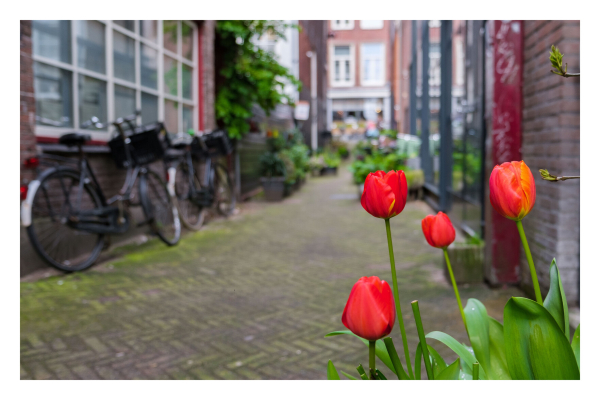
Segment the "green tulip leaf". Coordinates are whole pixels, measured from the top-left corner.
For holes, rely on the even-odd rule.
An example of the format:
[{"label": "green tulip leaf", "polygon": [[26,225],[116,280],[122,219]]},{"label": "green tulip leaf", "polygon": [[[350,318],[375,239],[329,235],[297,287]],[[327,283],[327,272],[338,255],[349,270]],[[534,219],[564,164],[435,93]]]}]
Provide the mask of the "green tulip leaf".
[{"label": "green tulip leaf", "polygon": [[[438,331],[434,331],[426,335],[427,338],[435,339],[443,343],[457,354],[461,359],[461,364],[464,371],[470,375],[472,375],[472,366],[477,360],[475,356],[464,346],[458,342],[458,341],[447,334]],[[480,371],[480,379],[487,379],[485,371]]]},{"label": "green tulip leaf", "polygon": [[327,379],[330,380],[340,380],[339,374],[338,373],[332,361],[330,360],[329,359],[327,370]]},{"label": "green tulip leaf", "polygon": [[575,356],[569,343],[554,317],[542,306],[534,301],[524,298],[513,297],[507,303],[504,310],[504,337],[507,363],[512,379],[534,379],[547,380],[580,379],[579,370]]},{"label": "green tulip leaf", "polygon": [[544,306],[554,318],[568,340],[570,339],[569,315],[567,303],[558,268],[554,258],[550,267],[550,288],[545,300],[543,301]]},{"label": "green tulip leaf", "polygon": [[471,298],[468,301],[464,309],[464,312],[468,329],[469,338],[476,358],[479,362],[481,367],[488,375],[492,380],[490,357],[490,346],[489,323],[489,318],[485,306],[479,300]]},{"label": "green tulip leaf", "polygon": [[439,354],[432,346],[428,345],[428,349],[430,354],[430,357],[432,364],[434,372],[435,379],[437,379],[437,376],[444,370],[448,367],[448,366],[445,361]]},{"label": "green tulip leaf", "polygon": [[[388,353],[386,346],[383,341],[380,339],[376,341],[376,355],[392,372],[396,374],[396,371]],[[342,331],[335,331],[327,334],[325,337],[337,336],[338,335],[346,334],[354,336],[360,339],[365,345],[369,346],[369,341],[360,337],[348,330]]]},{"label": "green tulip leaf", "polygon": [[363,380],[369,380],[369,377],[363,367],[362,364],[359,364],[358,368],[357,366],[357,371],[358,371],[360,376],[362,379]]},{"label": "green tulip leaf", "polygon": [[456,359],[455,361],[446,368],[439,374],[435,373],[435,380],[457,380],[459,379],[460,369],[460,359]]},{"label": "green tulip leaf", "polygon": [[491,379],[506,380],[510,380],[511,378],[506,359],[504,336],[504,329],[502,325],[493,318],[488,316],[489,321],[490,363],[491,370],[489,371],[488,375]]},{"label": "green tulip leaf", "polygon": [[378,369],[375,370],[376,374],[376,378],[379,380],[387,380],[387,379],[383,373]]},{"label": "green tulip leaf", "polygon": [[399,358],[391,337],[389,337],[382,339],[385,345],[389,356],[396,372],[397,376],[399,380],[408,380],[410,379],[406,373],[403,367]]},{"label": "green tulip leaf", "polygon": [[414,372],[415,376],[415,380],[421,380],[421,365],[422,351],[420,342],[417,346],[415,358]]},{"label": "green tulip leaf", "polygon": [[571,344],[572,349],[576,359],[578,367],[580,368],[580,326],[579,324],[574,334]]},{"label": "green tulip leaf", "polygon": [[352,380],[358,380],[358,379],[351,375],[343,371],[340,371],[341,373],[349,379]]}]

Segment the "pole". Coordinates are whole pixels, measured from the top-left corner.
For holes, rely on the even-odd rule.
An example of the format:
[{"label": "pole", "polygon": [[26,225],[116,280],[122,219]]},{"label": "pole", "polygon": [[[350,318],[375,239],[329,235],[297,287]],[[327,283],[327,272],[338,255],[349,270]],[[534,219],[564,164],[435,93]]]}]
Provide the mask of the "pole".
[{"label": "pole", "polygon": [[311,58],[311,147],[314,153],[316,151],[318,146],[317,125],[317,56],[315,52],[310,51],[306,55]]}]

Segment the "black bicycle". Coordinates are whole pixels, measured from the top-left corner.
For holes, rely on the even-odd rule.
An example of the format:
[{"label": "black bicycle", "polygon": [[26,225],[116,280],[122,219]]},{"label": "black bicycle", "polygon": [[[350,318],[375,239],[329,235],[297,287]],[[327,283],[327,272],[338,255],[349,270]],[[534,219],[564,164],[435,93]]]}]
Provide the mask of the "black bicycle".
[{"label": "black bicycle", "polygon": [[[213,132],[197,136],[186,135],[168,139],[170,149],[164,158],[165,164],[168,169],[169,182],[173,183],[177,207],[179,211],[179,215],[184,226],[191,230],[199,230],[204,221],[206,212],[209,207],[214,207],[218,213],[224,216],[230,216],[235,209],[236,201],[233,180],[226,166],[218,161],[219,157],[231,154],[232,147],[226,133],[220,129]],[[201,169],[201,174],[196,170]]]},{"label": "black bicycle", "polygon": [[[159,175],[146,166],[164,156],[164,148],[159,136],[165,130],[161,122],[142,126],[135,125],[139,112],[111,123],[117,130],[117,134],[108,144],[118,168],[127,169],[125,183],[117,195],[106,199],[82,147],[90,138],[89,134],[73,133],[65,134],[59,138],[59,143],[72,147],[77,146],[79,151],[78,159],[45,154],[30,165],[51,164],[50,168],[45,169],[28,186],[28,194],[21,207],[21,218],[33,247],[44,260],[54,267],[67,272],[78,271],[88,268],[97,260],[104,245],[105,235],[125,233],[130,225],[129,206],[141,206],[146,218],[137,225],[149,224],[153,232],[169,246],[177,244],[182,233],[177,209],[167,185]],[[107,127],[95,117],[83,124],[84,128],[93,125],[98,128]],[[136,181],[138,185],[139,201],[135,195],[134,190]]]}]

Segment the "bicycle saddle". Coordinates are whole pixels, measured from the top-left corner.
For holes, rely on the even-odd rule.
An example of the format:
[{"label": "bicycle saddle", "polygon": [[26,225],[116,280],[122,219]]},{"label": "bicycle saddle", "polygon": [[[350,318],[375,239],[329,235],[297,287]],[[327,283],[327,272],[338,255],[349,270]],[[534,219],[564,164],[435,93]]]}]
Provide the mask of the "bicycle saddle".
[{"label": "bicycle saddle", "polygon": [[69,147],[82,145],[87,141],[91,140],[91,136],[89,134],[71,133],[63,135],[59,138],[59,144],[63,144],[69,146]]}]

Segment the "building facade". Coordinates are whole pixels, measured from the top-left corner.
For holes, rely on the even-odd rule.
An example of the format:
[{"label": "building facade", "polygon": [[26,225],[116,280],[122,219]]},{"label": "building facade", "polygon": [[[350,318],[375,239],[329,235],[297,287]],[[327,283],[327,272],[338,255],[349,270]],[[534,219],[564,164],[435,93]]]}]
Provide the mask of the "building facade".
[{"label": "building facade", "polygon": [[[69,132],[89,133],[92,140],[84,147],[103,190],[108,197],[117,193],[125,179],[125,171],[116,168],[106,144],[112,136],[113,129],[84,128],[84,122],[94,116],[104,123],[133,113],[140,108],[142,112],[137,123],[163,122],[170,133],[214,129],[214,21],[134,21],[130,20],[66,21],[43,20],[39,21],[21,21],[20,38],[21,117],[20,184],[26,184],[35,177],[35,171],[25,167],[25,160],[40,152],[58,152],[64,155],[76,155],[74,149],[58,144],[58,137]],[[24,229],[21,227],[21,274],[27,273],[44,265],[31,248]]]},{"label": "building facade", "polygon": [[393,22],[388,20],[328,20],[330,35],[328,42],[328,77],[327,110],[328,125],[334,134],[362,134],[370,127],[376,127],[380,129],[391,128],[393,110],[392,103],[392,69],[393,39],[392,34],[394,27]]}]

